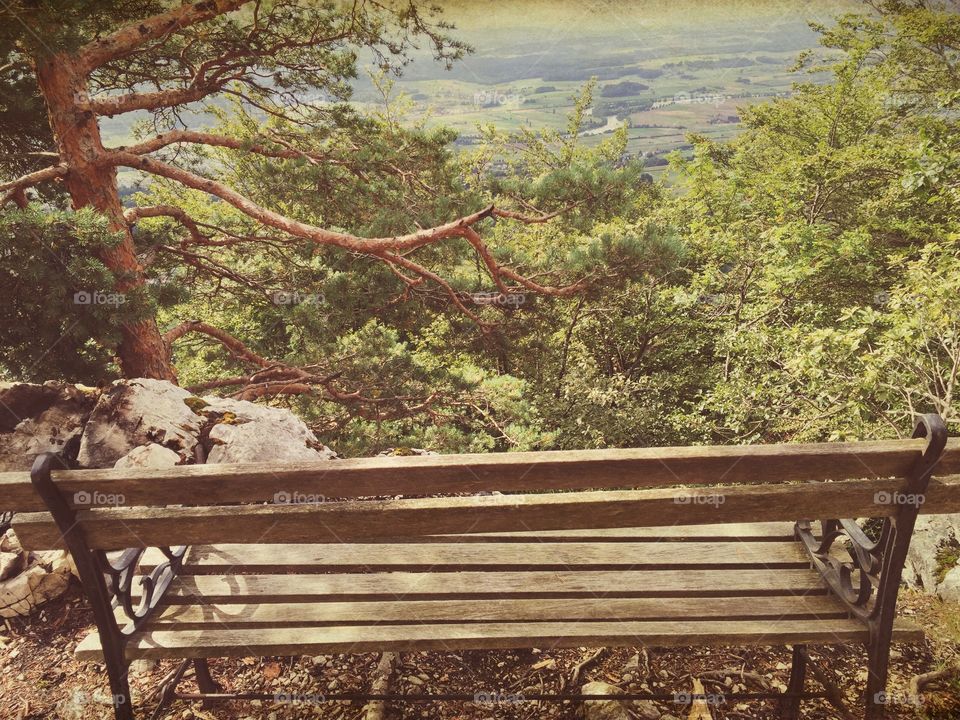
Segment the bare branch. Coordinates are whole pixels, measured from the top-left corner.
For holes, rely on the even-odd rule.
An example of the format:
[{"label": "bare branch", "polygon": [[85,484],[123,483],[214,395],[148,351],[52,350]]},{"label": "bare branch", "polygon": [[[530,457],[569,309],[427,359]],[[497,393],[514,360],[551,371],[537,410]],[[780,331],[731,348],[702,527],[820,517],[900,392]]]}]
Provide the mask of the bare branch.
[{"label": "bare branch", "polygon": [[92,99],[86,104],[87,108],[98,115],[110,117],[135,110],[156,110],[162,108],[172,107],[200,100],[218,90],[227,79],[220,81],[206,83],[192,84],[186,87],[153,92],[137,92]]},{"label": "bare branch", "polygon": [[0,209],[12,200],[22,199],[23,191],[28,188],[64,176],[67,171],[67,164],[61,163],[25,175],[15,180],[0,184],[0,192],[4,193],[0,200]]},{"label": "bare branch", "polygon": [[180,143],[191,143],[246,151],[273,158],[293,159],[303,158],[314,161],[329,162],[329,159],[319,154],[299,150],[277,139],[277,143],[285,145],[284,149],[271,148],[261,143],[252,143],[239,139],[207,132],[188,130],[173,130],[158,135],[146,141],[117,149],[117,150],[141,155],[151,153],[170,145]]},{"label": "bare branch", "polygon": [[187,187],[219,197],[253,219],[291,235],[311,240],[319,244],[331,245],[362,254],[377,255],[390,251],[400,251],[411,250],[434,243],[440,239],[463,236],[465,227],[470,226],[491,215],[493,205],[445,224],[406,235],[368,239],[329,230],[297,221],[262,207],[225,185],[161,161],[125,151],[116,151],[104,154],[102,161],[107,164],[129,167],[173,180]]},{"label": "bare branch", "polygon": [[158,205],[154,206],[135,207],[124,211],[124,218],[128,224],[134,224],[141,218],[167,217],[174,218],[188,230],[192,239],[197,242],[203,242],[206,238],[201,232],[196,222],[181,208],[171,205]]},{"label": "bare branch", "polygon": [[199,2],[182,5],[171,10],[125,26],[106,36],[87,44],[78,53],[84,74],[88,74],[95,69],[106,63],[130,54],[148,42],[159,39],[184,28],[209,20],[237,9],[252,0],[203,0]]},{"label": "bare branch", "polygon": [[527,215],[513,211],[496,208],[492,211],[492,216],[512,219],[527,224],[536,224],[545,223],[557,217],[582,204],[582,200],[567,205],[553,212],[534,216]]},{"label": "bare branch", "polygon": [[174,342],[186,334],[192,332],[197,332],[205,334],[217,340],[235,356],[263,368],[273,365],[270,361],[253,352],[240,341],[225,331],[203,322],[194,320],[195,321],[186,321],[163,334],[163,340],[169,348]]}]

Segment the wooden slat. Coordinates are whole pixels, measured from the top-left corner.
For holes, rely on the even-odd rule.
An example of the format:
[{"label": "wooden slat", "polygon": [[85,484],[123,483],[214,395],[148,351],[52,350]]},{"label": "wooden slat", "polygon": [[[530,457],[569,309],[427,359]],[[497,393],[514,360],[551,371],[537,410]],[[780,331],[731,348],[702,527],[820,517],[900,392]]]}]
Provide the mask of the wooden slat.
[{"label": "wooden slat", "polygon": [[[754,543],[765,542],[776,544],[794,541],[794,524],[787,522],[765,523],[736,523],[716,525],[564,530],[514,533],[497,533],[466,535],[451,535],[395,538],[390,540],[392,546],[402,543],[527,543],[532,542],[625,544],[629,543],[690,542],[710,541],[727,542],[734,540]],[[168,560],[158,548],[147,548],[141,560],[141,567],[151,569]],[[215,552],[226,545],[203,545],[190,547],[185,563],[189,565],[191,551],[203,549]],[[272,551],[281,556],[298,546],[289,545],[283,550],[276,549]],[[315,547],[329,547],[338,543],[326,543]],[[250,547],[242,544],[232,547]],[[373,543],[381,544],[376,539]]]},{"label": "wooden slat", "polygon": [[769,522],[740,523],[612,528],[592,528],[489,533],[476,533],[469,535],[431,536],[436,540],[454,539],[487,542],[491,540],[517,542],[524,542],[537,537],[552,541],[575,541],[614,542],[639,541],[658,542],[664,540],[715,540],[734,539],[752,541],[773,541],[792,540],[794,536],[794,522]]},{"label": "wooden slat", "polygon": [[[191,658],[397,651],[485,649],[530,647],[627,646],[669,646],[779,645],[797,643],[821,644],[867,642],[867,629],[856,620],[721,621],[706,621],[622,622],[618,621],[565,623],[545,622],[479,625],[475,624],[345,626],[320,628],[210,629],[187,631],[152,630],[135,634],[127,646],[127,658]],[[99,638],[94,634],[86,638],[76,649],[80,660],[96,660],[99,656]],[[895,641],[916,641],[923,636],[916,628],[899,626],[894,633]]]},{"label": "wooden slat", "polygon": [[[521,543],[538,542],[561,543],[601,543],[605,544],[624,543],[695,542],[707,541],[724,542],[736,541],[781,543],[794,541],[794,522],[770,522],[766,523],[736,523],[713,525],[624,528],[608,528],[557,530],[547,530],[528,532],[481,533],[467,535],[448,535],[414,536],[389,538],[389,545],[417,543]],[[148,548],[142,561],[150,568],[167,559],[157,548]],[[372,543],[383,544],[381,537],[368,540],[361,539],[354,544]],[[202,545],[195,548],[219,548],[225,545]],[[328,546],[340,543],[324,543],[316,546]],[[238,547],[243,544],[233,544]]]},{"label": "wooden slat", "polygon": [[362,570],[406,569],[441,570],[468,568],[509,568],[513,569],[607,567],[644,568],[663,567],[683,568],[761,565],[768,568],[807,567],[810,562],[798,542],[790,541],[777,543],[763,542],[563,543],[538,542],[530,543],[450,543],[263,545],[226,544],[214,546],[193,546],[186,571],[190,574],[277,572],[325,572],[351,569]]},{"label": "wooden slat", "polygon": [[819,575],[811,569],[746,570],[615,570],[413,572],[312,574],[192,575],[175,578],[163,600],[170,604],[190,604],[198,597],[207,602],[294,602],[350,600],[445,599],[499,597],[504,598],[581,596],[586,597],[660,597],[677,595],[711,597],[717,596],[736,597],[775,595],[826,594]]},{"label": "wooden slat", "polygon": [[[840,482],[725,487],[699,491],[669,489],[477,496],[378,501],[352,501],[312,505],[145,508],[116,508],[79,511],[78,516],[91,547],[106,549],[177,544],[250,543],[310,543],[345,541],[402,535],[455,534],[585,528],[712,524],[719,522],[782,521],[801,518],[892,516],[897,506],[875,501],[879,493],[890,495],[900,491],[903,480],[852,480]],[[17,514],[13,526],[25,549],[60,547],[63,542],[46,513]],[[931,481],[921,512],[960,512],[960,476]]]},{"label": "wooden slat", "polygon": [[178,630],[246,626],[276,627],[345,624],[425,624],[438,623],[612,620],[709,619],[834,619],[847,617],[845,607],[832,597],[824,595],[799,597],[755,597],[746,602],[741,598],[577,598],[522,600],[488,599],[481,601],[461,600],[286,603],[212,603],[200,598],[192,605],[174,605],[163,607],[149,623],[151,628],[174,624]]},{"label": "wooden slat", "polygon": [[[470,493],[490,490],[524,491],[651,487],[682,484],[743,483],[889,477],[905,477],[925,447],[923,439],[869,442],[734,446],[710,446],[366,458],[298,464],[256,463],[237,465],[194,465],[154,470],[114,469],[56,472],[52,474],[69,502],[77,492],[120,495],[127,505],[212,504],[240,502],[273,502],[277,493],[342,498],[387,495],[419,495],[445,493]],[[35,511],[44,507],[31,486],[28,473],[0,473],[0,510]],[[960,472],[960,440],[950,440],[940,473]]]}]

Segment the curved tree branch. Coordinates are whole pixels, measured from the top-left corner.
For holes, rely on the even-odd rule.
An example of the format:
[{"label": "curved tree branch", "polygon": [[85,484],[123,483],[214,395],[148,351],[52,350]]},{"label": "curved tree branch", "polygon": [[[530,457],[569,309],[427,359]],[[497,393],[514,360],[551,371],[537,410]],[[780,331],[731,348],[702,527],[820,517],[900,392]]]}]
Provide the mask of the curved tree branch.
[{"label": "curved tree branch", "polygon": [[129,167],[173,180],[189,188],[210,194],[220,198],[255,220],[294,236],[310,240],[320,244],[337,246],[349,251],[370,255],[377,255],[386,251],[405,251],[428,245],[445,238],[463,236],[463,228],[490,216],[493,205],[443,225],[400,236],[367,239],[344,233],[336,232],[291,219],[261,206],[225,185],[164,162],[125,151],[106,152],[101,160],[104,164]]},{"label": "curved tree branch", "polygon": [[0,193],[4,193],[0,199],[0,208],[12,200],[18,200],[26,189],[64,176],[68,172],[68,167],[64,162],[25,175],[15,180],[0,184]]},{"label": "curved tree branch", "polygon": [[169,348],[178,339],[191,332],[197,332],[205,334],[217,340],[236,357],[262,368],[270,367],[273,363],[250,350],[240,341],[225,331],[200,321],[186,321],[164,333],[163,340]]},{"label": "curved tree branch", "polygon": [[187,229],[192,239],[196,242],[203,242],[206,238],[200,230],[197,224],[183,209],[176,206],[163,204],[163,205],[136,207],[124,211],[124,218],[128,224],[133,224],[143,218],[170,217],[176,220]]},{"label": "curved tree branch", "polygon": [[200,0],[202,1],[182,5],[171,10],[125,26],[104,37],[89,43],[80,49],[78,55],[83,73],[88,74],[105,63],[121,58],[135,51],[148,42],[162,38],[181,29],[203,22],[232,11],[252,1],[250,0]]}]

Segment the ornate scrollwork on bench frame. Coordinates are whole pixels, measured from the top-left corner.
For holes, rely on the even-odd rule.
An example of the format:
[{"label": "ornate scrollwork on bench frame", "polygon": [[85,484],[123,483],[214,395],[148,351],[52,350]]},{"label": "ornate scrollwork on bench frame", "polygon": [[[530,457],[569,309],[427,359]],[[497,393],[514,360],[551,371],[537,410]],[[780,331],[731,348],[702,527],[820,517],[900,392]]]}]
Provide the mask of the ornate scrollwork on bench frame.
[{"label": "ornate scrollwork on bench frame", "polygon": [[[820,537],[816,537],[811,520],[799,520],[795,526],[795,534],[805,547],[815,568],[819,571],[828,587],[847,607],[852,614],[872,626],[877,621],[884,604],[895,600],[907,548],[916,518],[934,468],[945,446],[946,429],[938,415],[921,415],[913,434],[914,438],[928,438],[927,447],[908,477],[902,496],[905,502],[898,504],[896,513],[883,519],[879,537],[875,542],[853,519],[829,519],[820,521]],[[837,541],[843,539],[843,550],[838,553]]]},{"label": "ornate scrollwork on bench frame", "polygon": [[[31,472],[32,483],[47,505],[78,568],[83,583],[89,583],[94,576],[102,578],[102,589],[105,601],[110,601],[113,607],[120,607],[130,622],[122,628],[116,626],[116,618],[111,618],[118,643],[122,645],[125,638],[140,628],[153,612],[172,581],[181,570],[187,546],[157,548],[167,558],[146,574],[139,574],[141,561],[147,548],[131,548],[117,552],[89,549],[77,518],[77,512],[60,493],[50,475],[52,469],[69,469],[68,461],[53,453],[46,453],[37,457]],[[135,602],[133,591],[137,577],[141,593]]]},{"label": "ornate scrollwork on bench frame", "polygon": [[[875,591],[879,590],[884,551],[893,533],[890,518],[885,518],[879,541],[874,542],[855,521],[846,519],[834,519],[819,521],[821,530],[819,540],[815,535],[811,521],[805,520],[796,522],[795,534],[807,549],[814,567],[818,570],[829,587],[844,603],[852,614],[866,621],[875,615],[879,607],[875,601]],[[835,543],[842,538],[846,540],[844,550],[850,559],[839,558],[833,553]]]},{"label": "ornate scrollwork on bench frame", "polygon": [[153,612],[171,582],[180,571],[187,546],[180,546],[173,548],[164,547],[158,548],[168,560],[157,565],[147,574],[139,575],[139,584],[142,590],[139,601],[135,603],[133,595],[134,582],[138,575],[139,566],[146,548],[129,548],[110,558],[111,553],[96,551],[97,561],[103,572],[108,593],[113,599],[114,605],[121,607],[130,622],[122,631],[127,636],[140,628]]}]

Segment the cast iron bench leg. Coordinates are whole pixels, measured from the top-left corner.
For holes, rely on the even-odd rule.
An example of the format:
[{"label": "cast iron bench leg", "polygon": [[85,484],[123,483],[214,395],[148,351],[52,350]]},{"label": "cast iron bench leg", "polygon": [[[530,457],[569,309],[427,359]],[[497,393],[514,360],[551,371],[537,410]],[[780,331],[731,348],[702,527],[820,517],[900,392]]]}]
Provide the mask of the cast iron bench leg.
[{"label": "cast iron bench leg", "polygon": [[792,653],[791,673],[787,690],[788,696],[782,701],[781,710],[781,717],[785,720],[798,720],[801,700],[799,694],[803,692],[806,675],[806,654],[804,645],[794,645]]},{"label": "cast iron bench leg", "polygon": [[[198,687],[201,693],[205,693],[216,694],[222,692],[222,687],[213,679],[206,659],[195,659],[194,662],[195,675]],[[203,707],[208,709],[215,706],[214,702],[210,700],[203,700]]]}]

